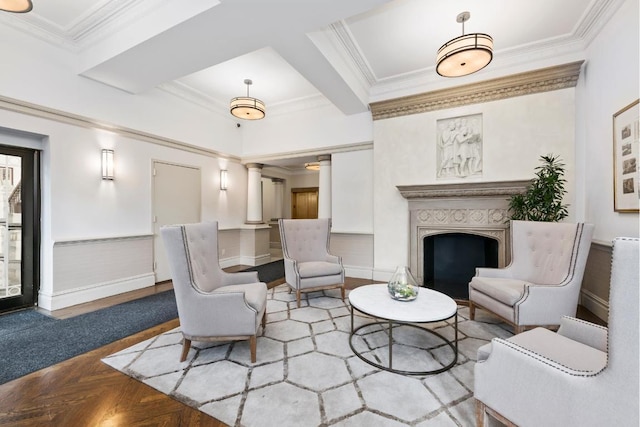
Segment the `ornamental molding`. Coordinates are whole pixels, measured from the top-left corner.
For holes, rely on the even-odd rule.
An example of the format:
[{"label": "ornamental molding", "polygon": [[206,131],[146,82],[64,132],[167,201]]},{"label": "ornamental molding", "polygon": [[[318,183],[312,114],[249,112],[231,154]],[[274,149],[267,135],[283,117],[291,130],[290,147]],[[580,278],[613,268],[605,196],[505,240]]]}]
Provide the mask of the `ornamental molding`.
[{"label": "ornamental molding", "polygon": [[408,199],[458,198],[479,197],[508,197],[515,194],[520,194],[524,192],[531,182],[531,180],[519,180],[517,181],[479,182],[467,183],[442,184],[422,185],[399,185],[397,188],[403,197]]},{"label": "ornamental molding", "polygon": [[416,218],[418,226],[426,225],[449,226],[461,226],[472,227],[492,225],[501,225],[509,220],[508,209],[498,208],[481,209],[473,208],[468,209],[420,209],[415,211]]},{"label": "ornamental molding", "polygon": [[576,86],[583,60],[570,63],[483,81],[424,93],[371,103],[370,108],[373,120],[378,120],[462,106],[472,104],[494,101],[514,97],[568,88]]}]

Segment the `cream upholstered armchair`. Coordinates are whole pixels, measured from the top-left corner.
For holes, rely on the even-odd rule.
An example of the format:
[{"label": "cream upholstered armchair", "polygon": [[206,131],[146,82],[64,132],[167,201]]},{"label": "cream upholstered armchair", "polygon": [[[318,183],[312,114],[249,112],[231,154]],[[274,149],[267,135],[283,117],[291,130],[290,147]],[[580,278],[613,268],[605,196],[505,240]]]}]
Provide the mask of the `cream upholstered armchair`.
[{"label": "cream upholstered armchair", "polygon": [[479,307],[491,312],[515,327],[516,334],[531,326],[547,326],[558,327],[562,316],[575,316],[585,267],[590,247],[593,230],[593,224],[582,224],[523,221],[511,221],[512,261],[506,268],[478,268],[469,285],[469,309],[471,321],[475,319],[475,308]]},{"label": "cream upholstered armchair", "polygon": [[292,290],[296,291],[297,306],[300,307],[300,298],[301,292],[307,292],[331,288],[340,288],[343,301],[345,296],[344,283],[344,270],[341,257],[329,254],[330,230],[330,219],[279,219],[279,225],[284,261],[286,282]]},{"label": "cream upholstered armchair", "polygon": [[476,400],[476,424],[481,427],[489,420],[488,414],[508,425],[554,427],[585,426],[639,426],[639,255],[640,240],[636,238],[616,238],[614,242],[610,286],[608,329],[577,319],[565,317],[557,333],[539,327],[505,340],[496,338],[478,350],[478,361],[475,366],[474,393]]},{"label": "cream upholstered armchair", "polygon": [[191,341],[219,341],[250,340],[251,363],[256,361],[257,334],[261,325],[264,331],[266,320],[266,305],[267,289],[266,284],[259,281],[257,272],[227,273],[220,268],[218,254],[218,222],[163,226],[160,231],[168,258],[176,299],[181,331],[183,335],[183,349],[180,361],[185,360],[191,345]]}]

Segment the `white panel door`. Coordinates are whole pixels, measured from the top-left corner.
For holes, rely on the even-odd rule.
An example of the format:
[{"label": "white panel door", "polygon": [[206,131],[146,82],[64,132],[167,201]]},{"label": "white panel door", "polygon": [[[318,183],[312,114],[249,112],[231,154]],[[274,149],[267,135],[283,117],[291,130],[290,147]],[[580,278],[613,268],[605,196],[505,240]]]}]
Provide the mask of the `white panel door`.
[{"label": "white panel door", "polygon": [[201,172],[199,168],[183,166],[159,162],[154,162],[153,169],[153,198],[154,232],[154,269],[156,282],[166,281],[171,279],[170,273],[164,248],[159,231],[163,225],[191,223],[201,222]]}]

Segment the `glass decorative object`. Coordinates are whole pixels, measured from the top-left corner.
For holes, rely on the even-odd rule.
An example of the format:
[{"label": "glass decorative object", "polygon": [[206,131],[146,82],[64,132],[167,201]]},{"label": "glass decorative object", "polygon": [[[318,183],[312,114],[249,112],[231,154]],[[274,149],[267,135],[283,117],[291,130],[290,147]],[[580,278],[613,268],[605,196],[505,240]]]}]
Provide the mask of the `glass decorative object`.
[{"label": "glass decorative object", "polygon": [[401,301],[411,301],[416,299],[419,291],[419,287],[416,280],[411,273],[408,267],[404,266],[398,266],[395,272],[388,283],[388,291],[393,299]]}]

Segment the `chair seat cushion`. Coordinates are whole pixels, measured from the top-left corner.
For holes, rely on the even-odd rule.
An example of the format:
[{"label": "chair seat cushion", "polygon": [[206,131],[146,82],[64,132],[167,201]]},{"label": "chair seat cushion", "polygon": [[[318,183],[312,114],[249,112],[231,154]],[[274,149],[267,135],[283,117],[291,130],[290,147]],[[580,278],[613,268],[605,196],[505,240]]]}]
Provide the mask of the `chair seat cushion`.
[{"label": "chair seat cushion", "polygon": [[267,287],[265,283],[257,282],[257,283],[230,285],[218,288],[214,291],[215,293],[226,292],[244,292],[247,303],[259,313],[260,313],[266,304],[267,294]]},{"label": "chair seat cushion", "polygon": [[487,295],[496,300],[507,305],[512,306],[524,296],[524,286],[530,282],[514,279],[500,278],[480,277],[476,276],[471,279],[470,286],[472,289]]},{"label": "chair seat cushion", "polygon": [[332,263],[321,261],[310,261],[308,262],[304,262],[298,263],[298,268],[299,274],[302,279],[306,278],[310,278],[322,276],[328,276],[332,275],[341,274],[342,270],[342,266],[340,264]]}]

